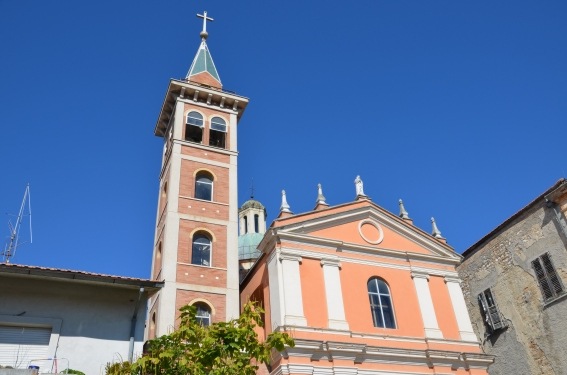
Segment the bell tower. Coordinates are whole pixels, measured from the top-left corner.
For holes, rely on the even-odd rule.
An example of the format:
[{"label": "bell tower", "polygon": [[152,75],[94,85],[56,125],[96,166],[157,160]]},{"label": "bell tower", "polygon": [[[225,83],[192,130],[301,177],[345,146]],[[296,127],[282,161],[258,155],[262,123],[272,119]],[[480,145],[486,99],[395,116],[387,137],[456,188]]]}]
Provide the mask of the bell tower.
[{"label": "bell tower", "polygon": [[152,279],[165,281],[164,287],[150,302],[150,313],[147,334],[148,339],[169,333],[175,325],[179,307],[189,304],[197,306],[199,319],[205,324],[237,317],[239,312],[238,217],[237,186],[237,125],[248,103],[248,99],[224,90],[207,44],[207,21],[213,21],[205,12],[197,17],[203,18],[203,28],[200,34],[201,42],[185,79],[171,79],[163,103],[154,132],[156,136],[162,137],[164,141],[161,170],[159,177],[159,192],[152,267]]}]

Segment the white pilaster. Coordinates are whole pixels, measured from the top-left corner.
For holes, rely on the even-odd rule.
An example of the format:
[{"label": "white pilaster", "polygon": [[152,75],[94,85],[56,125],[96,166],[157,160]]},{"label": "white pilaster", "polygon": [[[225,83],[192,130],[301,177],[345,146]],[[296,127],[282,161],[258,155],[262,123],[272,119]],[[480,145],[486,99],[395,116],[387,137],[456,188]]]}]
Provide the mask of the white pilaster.
[{"label": "white pilaster", "polygon": [[[237,156],[231,154],[230,158],[229,179],[229,221],[227,227],[227,284],[226,307],[226,319],[228,320],[239,317],[239,277],[238,254],[238,203],[237,180]],[[236,124],[233,131],[236,132]]]},{"label": "white pilaster", "polygon": [[273,329],[284,324],[283,319],[283,295],[282,293],[283,289],[281,283],[281,269],[275,249],[268,257],[267,261],[269,281],[269,291],[272,328]]},{"label": "white pilaster", "polygon": [[174,111],[171,112],[174,117],[174,121],[173,138],[176,139],[183,139],[183,133],[185,124],[184,107],[183,102],[177,101],[176,102]]},{"label": "white pilaster", "polygon": [[230,145],[229,149],[232,151],[237,151],[237,124],[238,120],[237,117],[236,112],[234,112],[230,114],[229,119],[229,133]]},{"label": "white pilaster", "polygon": [[177,209],[178,203],[180,180],[181,160],[180,156],[181,148],[180,144],[174,144],[171,158],[169,174],[167,200],[167,207],[162,244],[162,278],[165,282],[164,286],[159,293],[158,316],[158,320],[156,323],[156,333],[158,336],[169,333],[175,323],[176,305],[176,276],[180,219]]},{"label": "white pilaster", "polygon": [[452,304],[453,309],[455,314],[461,338],[461,340],[478,342],[478,340],[473,330],[469,314],[466,307],[466,303],[460,285],[460,279],[445,277],[445,282],[447,286]]},{"label": "white pilaster", "polygon": [[328,328],[343,330],[349,330],[349,326],[345,316],[344,306],[340,276],[340,262],[336,259],[322,259],[321,263],[323,270],[326,300],[327,301],[328,323]]},{"label": "white pilaster", "polygon": [[415,286],[419,304],[425,330],[425,336],[429,338],[443,338],[442,332],[439,328],[430,291],[428,282],[430,277],[426,274],[412,272],[411,275]]},{"label": "white pilaster", "polygon": [[303,309],[302,293],[299,264],[302,260],[300,256],[283,253],[279,253],[279,259],[281,263],[283,287],[284,307],[284,325],[291,325],[306,326],[307,324],[304,314]]}]

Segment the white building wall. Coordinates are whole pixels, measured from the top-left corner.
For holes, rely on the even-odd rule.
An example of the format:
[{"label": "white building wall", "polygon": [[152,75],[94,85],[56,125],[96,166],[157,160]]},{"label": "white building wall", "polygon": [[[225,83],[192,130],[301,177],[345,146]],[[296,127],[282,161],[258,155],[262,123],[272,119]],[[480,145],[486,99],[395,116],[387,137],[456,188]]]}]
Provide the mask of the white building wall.
[{"label": "white building wall", "polygon": [[[64,358],[68,359],[69,367],[90,374],[104,374],[104,367],[109,362],[127,360],[129,353],[130,332],[132,317],[137,306],[137,317],[135,335],[134,355],[140,355],[142,351],[145,324],[147,312],[147,295],[143,293],[143,298],[138,302],[139,290],[134,288],[128,289],[108,284],[91,285],[76,281],[68,282],[54,281],[44,278],[0,275],[0,283],[3,287],[0,291],[0,324],[19,326],[40,326],[52,328],[51,338],[48,351],[48,358],[59,358],[58,371],[65,370],[67,363]],[[39,362],[40,372],[51,370],[51,361]]]}]

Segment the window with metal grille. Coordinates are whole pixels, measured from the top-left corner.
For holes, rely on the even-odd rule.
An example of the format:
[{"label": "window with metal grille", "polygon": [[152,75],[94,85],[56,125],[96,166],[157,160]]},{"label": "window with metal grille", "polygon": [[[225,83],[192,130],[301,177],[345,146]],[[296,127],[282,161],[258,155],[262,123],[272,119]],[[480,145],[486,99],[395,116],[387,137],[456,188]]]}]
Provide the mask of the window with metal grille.
[{"label": "window with metal grille", "polygon": [[211,120],[210,133],[209,140],[209,144],[216,147],[225,148],[227,127],[225,120],[219,117],[213,117]]},{"label": "window with metal grille", "polygon": [[382,280],[378,278],[371,278],[367,285],[373,322],[375,327],[386,328],[396,328],[392,303],[392,301],[388,285]]},{"label": "window with metal grille", "polygon": [[185,140],[197,143],[202,143],[203,127],[203,116],[199,113],[195,111],[192,111],[187,114],[186,120],[185,135]]},{"label": "window with metal grille", "polygon": [[533,268],[545,301],[553,299],[565,293],[565,290],[559,277],[554,267],[550,255],[547,253],[544,254],[532,261],[532,268]]},{"label": "window with metal grille", "polygon": [[490,289],[485,290],[485,291],[478,295],[478,300],[481,307],[484,318],[486,324],[489,328],[491,332],[495,331],[499,329],[505,328],[507,325],[502,318],[497,306],[495,302]]}]

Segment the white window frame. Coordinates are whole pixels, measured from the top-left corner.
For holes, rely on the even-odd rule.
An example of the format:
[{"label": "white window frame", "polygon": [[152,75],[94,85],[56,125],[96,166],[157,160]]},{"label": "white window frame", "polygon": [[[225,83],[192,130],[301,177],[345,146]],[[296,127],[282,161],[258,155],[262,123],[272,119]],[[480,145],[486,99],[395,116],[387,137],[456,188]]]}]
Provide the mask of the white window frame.
[{"label": "white window frame", "polygon": [[[371,277],[367,283],[367,292],[369,296],[369,301],[373,322],[373,323],[376,328],[395,329],[397,328],[397,324],[395,316],[394,305],[391,291],[388,284],[384,280],[379,277]],[[387,296],[390,301],[391,316],[393,324],[393,327],[386,326],[386,322],[384,316],[384,312],[382,304],[382,296]],[[374,310],[375,307],[379,308],[381,313],[382,322],[382,326],[375,324],[379,322],[377,322],[374,315],[375,315]],[[369,283],[373,281],[376,282],[376,288],[378,292],[371,292],[369,288]],[[386,287],[389,293],[385,294],[380,291],[380,287],[379,282],[382,282]],[[378,296],[379,305],[373,304],[370,295]]]},{"label": "white window frame", "polygon": [[[227,138],[227,124],[226,120],[220,117],[216,116],[211,118],[209,134],[209,145],[215,147],[226,148]],[[220,146],[212,145],[211,142],[212,138],[212,133],[213,131],[218,132],[225,133],[224,144],[222,147]],[[223,122],[222,123],[214,120],[218,120],[217,119]]]},{"label": "white window frame", "polygon": [[[186,118],[186,125],[196,126],[202,128],[204,127],[204,116],[200,113],[196,111],[191,111],[187,113]],[[198,124],[194,124],[189,121],[190,118],[193,119],[199,120],[202,123]],[[194,113],[197,114],[201,117],[200,118],[193,116],[194,117],[189,116]]]},{"label": "white window frame", "polygon": [[[198,321],[200,321],[203,326],[210,326],[212,322],[212,308],[206,303],[201,301],[193,303],[193,307],[194,305],[196,309],[196,317]],[[206,314],[202,315],[199,315],[199,306],[207,307],[205,308],[209,311],[206,311]],[[208,324],[202,324],[202,323],[205,318],[208,322]]]},{"label": "white window frame", "polygon": [[[210,234],[201,232],[196,232],[198,233],[193,234],[191,242],[191,264],[194,265],[206,267],[212,267],[212,246],[213,242],[211,237]],[[196,242],[194,238],[199,237],[205,238],[210,242],[208,243],[209,249],[209,255],[208,264],[209,265],[200,263],[201,264],[195,263],[193,262],[194,258],[194,247]],[[206,245],[204,244],[198,243],[198,245]]]},{"label": "white window frame", "polygon": [[[195,143],[201,144],[203,143],[204,135],[204,116],[200,113],[196,111],[189,111],[185,117],[186,123],[184,140]],[[196,142],[188,139],[188,127],[191,126],[196,127],[201,129],[201,138],[199,142]],[[194,113],[200,117],[194,116],[196,115],[190,116]],[[193,122],[198,122],[196,123],[191,123]],[[190,121],[193,120],[195,121]]]},{"label": "white window frame", "polygon": [[[209,173],[203,172],[198,172],[195,177],[195,193],[194,195],[196,199],[204,200],[205,201],[211,201],[212,203],[214,196],[214,179]],[[210,185],[210,199],[200,198],[202,197],[197,197],[197,184]],[[210,180],[210,182],[200,182],[199,179],[201,178],[206,178]]]}]

